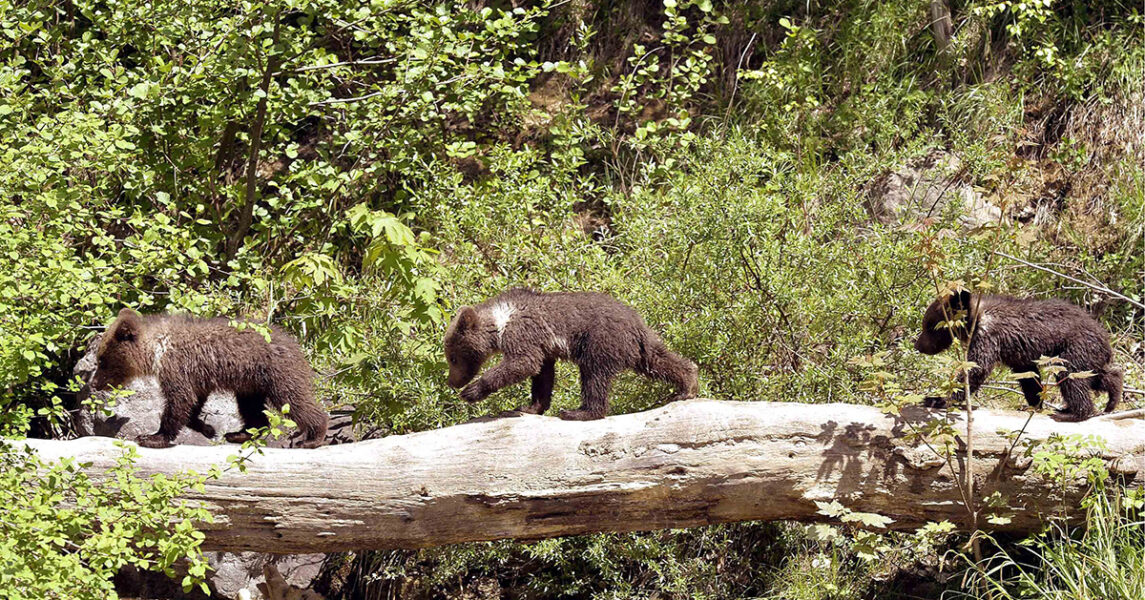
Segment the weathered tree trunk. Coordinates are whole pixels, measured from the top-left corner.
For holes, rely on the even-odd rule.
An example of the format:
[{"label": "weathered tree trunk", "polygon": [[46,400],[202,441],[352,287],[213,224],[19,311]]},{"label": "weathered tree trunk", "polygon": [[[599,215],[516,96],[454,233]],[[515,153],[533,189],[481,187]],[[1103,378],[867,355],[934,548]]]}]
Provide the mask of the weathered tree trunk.
[{"label": "weathered tree trunk", "polygon": [[[865,406],[695,400],[593,422],[568,422],[549,417],[518,416],[465,424],[438,430],[312,450],[269,449],[253,458],[246,474],[231,471],[190,497],[205,504],[217,517],[204,527],[208,548],[283,553],[329,552],[356,549],[417,548],[468,541],[675,528],[745,520],[822,520],[815,502],[836,500],[853,511],[879,513],[895,519],[892,528],[907,529],[935,520],[969,523],[951,466],[927,448],[904,442],[904,435],[940,412],[912,408],[908,417],[892,417]],[[1074,508],[1083,490],[1079,486],[1063,490],[1035,475],[1020,449],[1010,454],[1011,441],[997,432],[1022,430],[1028,414],[976,411],[977,486],[983,494],[1001,491],[1014,518],[1004,529],[1026,531],[1037,528],[1046,514]],[[1109,442],[1103,457],[1122,478],[1145,483],[1145,421],[1129,419],[1060,424],[1041,414],[1029,421],[1022,440],[1043,440],[1052,434],[1094,434]],[[143,472],[205,471],[237,451],[234,445],[141,450],[138,464]],[[73,456],[96,472],[110,467],[119,451],[106,437],[69,441],[28,441],[47,459]]]},{"label": "weathered tree trunk", "polygon": [[950,44],[950,40],[953,33],[953,26],[951,18],[951,13],[944,0],[930,0],[928,10],[931,30],[939,53],[944,55],[948,51]]}]

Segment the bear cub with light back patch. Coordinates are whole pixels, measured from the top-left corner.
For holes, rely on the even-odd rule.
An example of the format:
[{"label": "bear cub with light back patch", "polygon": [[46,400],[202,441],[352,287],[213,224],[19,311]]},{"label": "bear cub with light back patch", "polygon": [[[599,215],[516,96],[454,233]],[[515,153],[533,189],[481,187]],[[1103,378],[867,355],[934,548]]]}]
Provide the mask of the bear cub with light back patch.
[{"label": "bear cub with light back patch", "polygon": [[295,422],[303,435],[302,447],[313,448],[323,444],[328,424],[328,414],[315,401],[311,368],[296,341],[282,330],[272,327],[269,342],[255,329],[238,330],[225,318],[205,319],[179,315],[143,315],[124,308],[99,340],[96,369],[90,382],[91,390],[102,390],[140,376],[155,376],[165,399],[158,433],[137,437],[139,445],[152,448],[172,447],[175,438],[184,426],[190,425],[211,439],[214,430],[200,420],[200,412],[209,395],[216,390],[234,392],[245,429],[225,434],[225,439],[232,443],[243,443],[252,437],[245,430],[269,425],[263,411],[266,405],[278,409],[289,403],[289,418]]},{"label": "bear cub with light back patch", "polygon": [[[975,394],[997,363],[1004,364],[1016,373],[1033,372],[1040,377],[1018,379],[1021,389],[1030,406],[1037,407],[1042,404],[1040,375],[1037,361],[1043,356],[1061,358],[1065,370],[1057,375],[1057,383],[1066,407],[1051,416],[1058,421],[1083,421],[1096,414],[1091,395],[1091,391],[1105,391],[1109,396],[1104,412],[1113,412],[1122,397],[1123,373],[1111,364],[1112,352],[1107,329],[1079,307],[1063,300],[1018,299],[1004,296],[972,294],[966,290],[935,300],[925,312],[922,331],[915,343],[916,350],[932,355],[949,348],[955,335],[965,344],[969,340],[967,359],[977,364],[968,374],[970,392]],[[948,399],[930,397],[923,403],[929,407],[944,408]],[[962,402],[966,397],[961,389],[950,397],[951,402]],[[1072,378],[1068,374],[1090,371],[1093,376]],[[959,321],[952,329],[943,324],[948,321]]]},{"label": "bear cub with light back patch", "polygon": [[[579,366],[582,404],[578,410],[560,410],[560,418],[570,420],[595,420],[606,416],[611,380],[620,372],[631,369],[645,376],[667,382],[675,388],[674,400],[695,397],[698,387],[698,369],[694,363],[670,351],[634,310],[605,294],[580,292],[568,293],[541,293],[526,289],[512,289],[480,304],[462,308],[448,327],[444,340],[444,348],[449,367],[448,384],[454,388],[464,387],[459,395],[468,402],[476,402],[505,387],[531,378],[531,404],[517,410],[531,414],[543,414],[550,406],[557,360],[568,360]],[[471,382],[488,358],[498,352],[502,354],[502,361]]]}]

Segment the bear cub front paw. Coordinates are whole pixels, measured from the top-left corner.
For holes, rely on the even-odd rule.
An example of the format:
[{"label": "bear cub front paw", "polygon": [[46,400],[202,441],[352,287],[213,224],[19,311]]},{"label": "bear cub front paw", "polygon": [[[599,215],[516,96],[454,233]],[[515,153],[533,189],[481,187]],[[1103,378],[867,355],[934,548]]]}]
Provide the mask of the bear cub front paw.
[{"label": "bear cub front paw", "polygon": [[464,387],[460,393],[460,397],[468,403],[474,403],[482,400],[489,395],[485,392],[480,381],[476,381]]},{"label": "bear cub front paw", "polygon": [[241,444],[249,441],[253,439],[253,435],[249,432],[245,430],[225,433],[224,437],[225,441],[229,443]]},{"label": "bear cub front paw", "polygon": [[597,412],[581,409],[576,410],[561,410],[558,415],[562,420],[583,421],[596,420],[604,418],[603,412]]},{"label": "bear cub front paw", "polygon": [[167,437],[161,434],[153,434],[149,435],[141,435],[136,438],[136,442],[141,446],[149,448],[166,448],[173,447],[174,445],[173,441]]}]

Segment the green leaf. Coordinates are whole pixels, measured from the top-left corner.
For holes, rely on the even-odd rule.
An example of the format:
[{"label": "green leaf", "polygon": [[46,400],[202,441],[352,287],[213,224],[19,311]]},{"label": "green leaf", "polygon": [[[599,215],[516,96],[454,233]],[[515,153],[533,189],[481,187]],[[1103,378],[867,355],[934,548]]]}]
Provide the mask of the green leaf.
[{"label": "green leaf", "polygon": [[149,90],[149,84],[145,82],[139,83],[131,87],[128,91],[128,95],[136,98],[143,99],[147,97]]},{"label": "green leaf", "polygon": [[842,517],[843,522],[857,522],[867,527],[878,528],[885,528],[895,521],[888,517],[874,513],[853,512]]},{"label": "green leaf", "polygon": [[994,525],[1007,525],[1012,522],[1012,518],[1009,516],[1005,516],[997,514],[993,514],[988,517],[987,522]]},{"label": "green leaf", "polygon": [[815,503],[819,509],[817,513],[831,517],[840,517],[851,512],[837,501],[834,500],[830,502],[815,501]]}]

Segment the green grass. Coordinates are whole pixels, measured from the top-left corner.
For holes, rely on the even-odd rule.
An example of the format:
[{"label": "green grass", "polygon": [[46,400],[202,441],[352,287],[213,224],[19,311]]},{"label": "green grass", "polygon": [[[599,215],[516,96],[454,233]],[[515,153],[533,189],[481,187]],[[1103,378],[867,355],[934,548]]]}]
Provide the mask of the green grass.
[{"label": "green grass", "polygon": [[1143,497],[1140,489],[1126,491],[1118,488],[1110,493],[1096,492],[1088,498],[1089,504],[1084,527],[1073,527],[1051,522],[1046,532],[1032,537],[1016,545],[1004,546],[982,566],[973,568],[972,588],[979,591],[970,597],[1004,600],[1035,598],[1051,600],[1133,600],[1142,598],[1145,593],[1145,522],[1142,518]]}]

